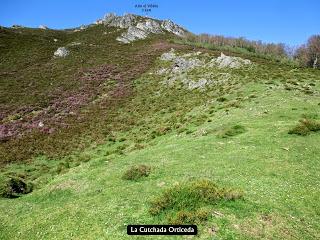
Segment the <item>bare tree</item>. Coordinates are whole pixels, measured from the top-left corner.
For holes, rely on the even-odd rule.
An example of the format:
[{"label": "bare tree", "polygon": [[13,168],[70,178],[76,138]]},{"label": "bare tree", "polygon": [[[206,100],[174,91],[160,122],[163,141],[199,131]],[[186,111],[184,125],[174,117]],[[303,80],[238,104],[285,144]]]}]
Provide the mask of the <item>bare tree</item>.
[{"label": "bare tree", "polygon": [[307,66],[315,68],[320,68],[319,60],[320,56],[320,35],[313,35],[308,39],[307,44],[304,44],[297,49],[295,56],[300,62],[303,66]]}]

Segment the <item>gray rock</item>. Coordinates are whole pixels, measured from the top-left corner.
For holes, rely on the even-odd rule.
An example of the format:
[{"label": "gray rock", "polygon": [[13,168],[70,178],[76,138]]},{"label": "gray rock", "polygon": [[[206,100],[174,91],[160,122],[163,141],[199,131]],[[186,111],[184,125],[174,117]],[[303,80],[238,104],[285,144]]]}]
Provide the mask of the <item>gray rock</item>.
[{"label": "gray rock", "polygon": [[175,59],[176,59],[177,55],[176,57],[175,51],[172,47],[170,51],[171,52],[163,53],[160,58],[160,59],[164,61],[171,61]]},{"label": "gray rock", "polygon": [[134,26],[136,23],[137,16],[136,16],[132,14],[127,14],[123,16],[116,16],[115,14],[111,13],[110,13],[104,16],[103,23],[106,25],[114,27],[127,28],[131,27],[129,26]]},{"label": "gray rock", "polygon": [[203,90],[207,87],[206,86],[211,84],[211,81],[206,79],[201,79],[197,81],[188,81],[188,88],[189,90],[198,89]]},{"label": "gray rock", "polygon": [[156,74],[161,75],[167,74],[169,71],[169,70],[165,68],[163,68],[159,69],[156,73]]},{"label": "gray rock", "polygon": [[80,28],[80,30],[84,30],[88,28],[89,27],[85,25],[81,25]]},{"label": "gray rock", "polygon": [[217,65],[220,68],[239,68],[245,65],[250,65],[251,63],[251,61],[247,59],[243,59],[239,57],[235,57],[227,56],[222,53],[221,52],[221,56],[216,59],[214,59],[211,61],[212,63]]},{"label": "gray rock", "polygon": [[24,26],[20,25],[15,25],[17,24],[13,25],[12,26],[11,28],[17,29],[24,28]]},{"label": "gray rock", "polygon": [[122,28],[127,28],[127,31],[117,38],[117,40],[123,43],[129,43],[133,41],[146,38],[150,33],[156,34],[160,34],[166,31],[173,33],[179,36],[183,36],[185,32],[181,27],[169,20],[162,21],[158,21],[150,18],[140,17],[136,15],[130,14],[126,14],[123,16],[118,16],[112,13],[110,13],[105,15],[103,19],[100,19],[95,22],[97,24],[103,24],[107,26]]},{"label": "gray rock", "polygon": [[39,29],[44,29],[44,30],[48,29],[48,27],[44,25],[39,25]]},{"label": "gray rock", "polygon": [[185,33],[185,31],[178,25],[174,23],[170,20],[164,20],[161,25],[163,29],[167,30],[167,31],[179,36],[183,36]]},{"label": "gray rock", "polygon": [[68,56],[70,52],[64,47],[60,47],[54,52],[54,56],[57,57],[64,57]]},{"label": "gray rock", "polygon": [[193,69],[194,68],[198,66],[200,66],[204,64],[204,62],[203,62],[197,58],[185,58],[188,57],[193,56],[192,54],[177,56],[174,49],[171,49],[170,52],[164,53],[161,55],[160,60],[165,61],[169,61],[173,62],[172,72],[180,72]]},{"label": "gray rock", "polygon": [[200,60],[196,58],[186,59],[182,57],[177,57],[174,61],[174,63],[172,71],[174,72],[178,72],[187,71],[199,66],[203,65],[204,63]]},{"label": "gray rock", "polygon": [[119,37],[115,40],[117,40],[123,43],[129,43],[136,40],[141,39],[142,39],[146,38],[148,34],[144,31],[136,27],[132,26],[131,25],[128,29],[128,31],[124,33]]},{"label": "gray rock", "polygon": [[162,33],[162,30],[160,25],[157,21],[150,19],[148,19],[144,22],[139,22],[136,27],[148,33],[151,33],[158,34]]},{"label": "gray rock", "polygon": [[76,46],[81,45],[81,42],[72,42],[68,44],[66,45],[68,46]]}]

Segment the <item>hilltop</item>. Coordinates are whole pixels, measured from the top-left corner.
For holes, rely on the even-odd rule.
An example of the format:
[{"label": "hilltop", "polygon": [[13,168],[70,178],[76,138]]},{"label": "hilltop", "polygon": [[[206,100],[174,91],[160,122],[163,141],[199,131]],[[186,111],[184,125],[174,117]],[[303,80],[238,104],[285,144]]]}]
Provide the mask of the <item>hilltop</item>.
[{"label": "hilltop", "polygon": [[129,14],[122,16],[108,14],[94,24],[64,30],[18,27],[0,29],[0,142],[0,239],[98,239],[126,239],[126,224],[198,224],[200,239],[216,238],[223,239],[319,239],[319,189],[320,91],[320,70],[299,67],[288,63],[231,48],[211,49],[183,43],[187,30],[168,20],[158,20]]}]

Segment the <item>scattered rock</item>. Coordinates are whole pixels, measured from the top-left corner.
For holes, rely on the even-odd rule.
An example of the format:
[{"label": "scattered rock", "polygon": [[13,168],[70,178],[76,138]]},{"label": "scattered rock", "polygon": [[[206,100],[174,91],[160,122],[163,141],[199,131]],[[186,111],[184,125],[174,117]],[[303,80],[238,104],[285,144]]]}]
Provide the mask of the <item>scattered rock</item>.
[{"label": "scattered rock", "polygon": [[167,74],[169,71],[168,69],[164,68],[160,69],[155,73],[159,75]]},{"label": "scattered rock", "polygon": [[57,57],[64,57],[68,56],[70,52],[64,47],[60,47],[54,52],[54,56]]},{"label": "scattered rock", "polygon": [[54,38],[53,41],[56,42],[59,40]]},{"label": "scattered rock", "polygon": [[171,61],[175,59],[176,57],[175,51],[172,47],[170,51],[171,52],[164,53],[161,55],[160,60],[167,61]]},{"label": "scattered rock", "polygon": [[71,42],[71,43],[66,46],[76,46],[81,45],[81,42]]},{"label": "scattered rock", "polygon": [[[239,58],[241,57],[235,57],[227,56],[222,53],[220,57],[216,58],[209,58],[211,57],[200,52],[192,52],[181,55],[177,54],[174,49],[169,50],[171,51],[161,54],[160,60],[164,61],[171,62],[172,66],[171,68],[163,68],[156,71],[156,74],[161,75],[167,75],[166,79],[164,83],[170,86],[174,86],[175,84],[181,82],[189,90],[195,90],[193,89],[203,90],[212,85],[213,86],[223,85],[232,79],[231,73],[225,72],[221,72],[217,71],[217,68],[237,68],[251,64],[252,64],[250,60]],[[191,70],[197,69],[197,75]],[[216,68],[213,72],[209,70],[213,68]]]},{"label": "scattered rock", "polygon": [[196,89],[200,89],[202,90],[206,88],[206,86],[211,84],[211,81],[206,79],[201,79],[197,81],[189,81],[188,84],[188,89],[191,90]]}]

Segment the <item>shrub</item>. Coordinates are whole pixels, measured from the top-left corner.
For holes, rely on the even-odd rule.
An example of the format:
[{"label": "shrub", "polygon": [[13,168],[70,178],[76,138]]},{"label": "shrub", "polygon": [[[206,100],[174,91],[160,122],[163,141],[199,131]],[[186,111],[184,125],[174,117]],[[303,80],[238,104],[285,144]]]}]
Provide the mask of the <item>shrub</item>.
[{"label": "shrub", "polygon": [[151,169],[151,167],[144,165],[136,165],[138,166],[133,166],[128,169],[123,175],[122,178],[126,180],[131,180],[135,181],[143,177],[145,177],[149,176]]},{"label": "shrub", "polygon": [[[175,186],[164,191],[162,194],[151,201],[151,206],[149,212],[153,215],[157,215],[163,212],[168,212],[173,211],[177,212],[176,217],[172,221],[179,220],[195,220],[199,216],[199,212],[187,213],[183,211],[196,211],[205,205],[212,205],[222,200],[226,200],[229,201],[241,198],[243,195],[243,193],[232,189],[222,188],[218,186],[211,181],[207,180],[198,180],[187,183],[179,184]],[[205,214],[200,214],[203,216]]]},{"label": "shrub", "polygon": [[0,196],[7,198],[15,198],[19,197],[23,194],[26,194],[32,192],[33,188],[33,184],[28,182],[25,182],[22,178],[16,177],[12,177],[10,178],[9,178],[2,183],[0,187]]},{"label": "shrub", "polygon": [[320,131],[320,122],[312,119],[301,119],[298,124],[287,132],[290,134],[294,134],[298,135],[305,136],[311,133],[311,132],[315,132]]}]

